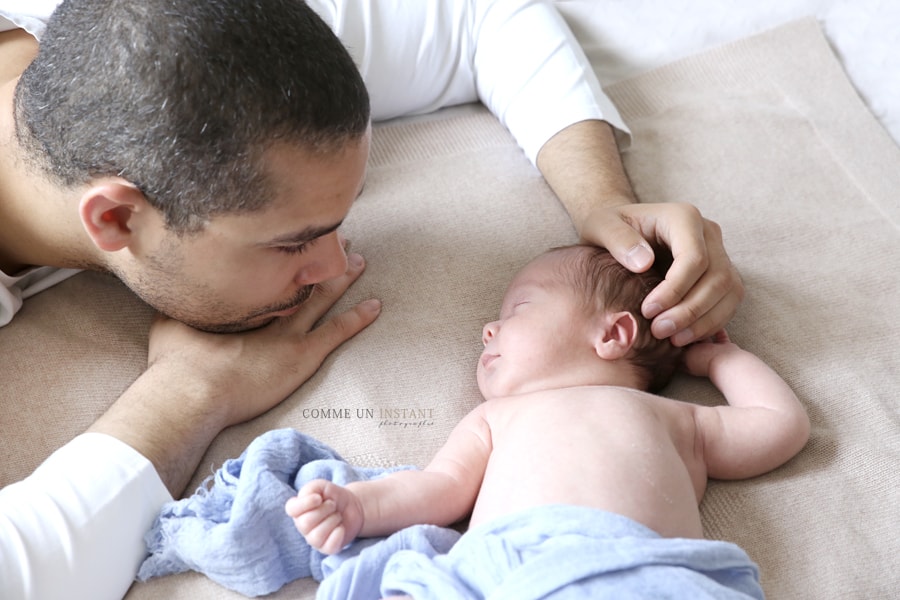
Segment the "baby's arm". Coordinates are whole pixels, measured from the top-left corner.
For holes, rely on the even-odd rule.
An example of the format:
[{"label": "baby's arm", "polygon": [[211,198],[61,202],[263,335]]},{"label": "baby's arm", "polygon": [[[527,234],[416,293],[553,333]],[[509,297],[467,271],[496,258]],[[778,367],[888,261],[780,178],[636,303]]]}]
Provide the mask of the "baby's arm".
[{"label": "baby's arm", "polygon": [[399,471],[377,480],[350,483],[346,488],[324,480],[309,481],[285,506],[286,511],[293,519],[296,527],[312,547],[327,554],[336,553],[355,538],[387,535],[414,524],[450,525],[469,514],[477,496],[491,450],[490,430],[479,407],[466,416],[455,428],[445,444],[423,471]]},{"label": "baby's arm", "polygon": [[721,330],[713,341],[694,344],[685,352],[685,365],[689,373],[700,376],[708,376],[725,397],[730,406],[708,407],[696,407],[695,411],[698,434],[701,438],[703,455],[709,476],[722,479],[738,479],[756,476],[778,467],[799,452],[808,440],[810,425],[806,411],[786,382],[760,359],[731,342],[725,332]]}]

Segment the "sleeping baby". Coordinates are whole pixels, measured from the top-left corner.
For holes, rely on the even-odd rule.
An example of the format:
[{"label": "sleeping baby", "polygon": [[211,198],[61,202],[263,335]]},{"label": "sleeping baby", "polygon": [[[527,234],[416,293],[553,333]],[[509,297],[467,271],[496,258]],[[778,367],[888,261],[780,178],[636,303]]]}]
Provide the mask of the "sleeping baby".
[{"label": "sleeping baby", "polygon": [[[380,479],[350,483],[345,488],[326,480],[309,481],[285,507],[310,546],[332,555],[358,537],[385,536],[420,523],[445,527],[469,516],[469,528],[447,553],[417,547],[375,554],[379,564],[367,564],[364,554],[324,580],[320,595],[339,588],[344,597],[483,598],[529,598],[604,597],[638,589],[643,597],[763,598],[757,566],[738,545],[703,538],[699,507],[709,478],[747,479],[778,467],[799,452],[809,437],[809,421],[805,410],[787,384],[758,358],[731,342],[725,332],[682,350],[654,338],[639,310],[642,299],[660,280],[653,273],[633,274],[622,267],[603,249],[572,245],[539,255],[515,276],[504,295],[499,319],[483,327],[484,350],[477,365],[477,382],[486,401],[465,416],[425,470],[396,472]],[[728,405],[707,407],[653,395],[681,365],[690,374],[709,377],[726,398]]]}]

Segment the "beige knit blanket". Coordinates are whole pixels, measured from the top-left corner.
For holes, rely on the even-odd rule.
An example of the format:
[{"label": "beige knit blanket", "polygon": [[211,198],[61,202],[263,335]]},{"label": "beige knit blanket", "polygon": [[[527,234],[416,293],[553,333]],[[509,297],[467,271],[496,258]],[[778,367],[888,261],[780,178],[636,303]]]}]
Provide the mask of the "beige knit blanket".
[{"label": "beige knit blanket", "polygon": [[[900,291],[900,152],[857,97],[813,19],[805,20],[661,68],[607,89],[635,133],[632,145],[622,157],[642,201],[688,201],[722,225],[728,251],[745,279],[749,294],[730,327],[731,337],[766,360],[792,385],[810,413],[814,432],[806,449],[785,466],[765,476],[742,482],[712,482],[701,507],[707,535],[739,543],[759,563],[769,599],[894,598],[900,590],[900,351],[900,323],[895,310]],[[278,408],[248,424],[225,431],[210,450],[192,486],[267,430],[292,426],[325,441],[362,466],[425,463],[461,416],[481,400],[473,380],[482,324],[496,317],[502,292],[516,269],[547,247],[576,241],[567,215],[508,134],[481,106],[465,106],[424,117],[377,125],[366,188],[346,223],[346,234],[370,265],[337,309],[375,295],[385,301],[378,322],[330,356],[318,374]],[[0,482],[27,475],[53,449],[85,429],[142,369],[150,311],[116,281],[96,274],[83,274],[31,300],[11,326],[0,330],[3,459]],[[238,597],[193,572],[135,585],[129,600]],[[704,404],[722,401],[708,381],[680,376],[666,394]],[[312,598],[316,585],[307,579],[285,586],[274,598]]]}]

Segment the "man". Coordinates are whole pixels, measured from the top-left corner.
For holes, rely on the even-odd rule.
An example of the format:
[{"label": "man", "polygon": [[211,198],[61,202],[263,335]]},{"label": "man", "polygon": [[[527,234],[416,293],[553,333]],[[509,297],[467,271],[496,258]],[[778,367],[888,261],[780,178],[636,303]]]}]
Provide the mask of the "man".
[{"label": "man", "polygon": [[621,164],[611,126],[625,130],[559,15],[547,0],[449,0],[398,4],[368,0],[308,1],[293,0],[181,2],[70,0],[60,6],[47,26],[0,9],[0,15],[37,33],[42,44],[18,29],[0,35],[0,318],[11,319],[24,298],[71,272],[35,270],[34,265],[110,271],[164,315],[151,328],[148,368],[89,430],[56,453],[29,478],[0,491],[0,585],[4,596],[44,597],[82,591],[94,598],[119,597],[126,591],[142,555],[141,536],[164,500],[180,495],[209,444],[222,429],[264,413],[307,380],[332,350],[376,319],[380,305],[374,299],[311,329],[365,268],[361,255],[346,256],[338,229],[363,185],[371,119],[421,112],[480,98],[508,127],[563,202],[583,239],[605,246],[630,269],[646,270],[654,258],[648,239],[666,242],[676,258],[665,282],[648,296],[643,308],[657,335],[681,346],[718,330],[733,314],[743,295],[742,284],[726,255],[717,226],[689,206],[637,204]]}]

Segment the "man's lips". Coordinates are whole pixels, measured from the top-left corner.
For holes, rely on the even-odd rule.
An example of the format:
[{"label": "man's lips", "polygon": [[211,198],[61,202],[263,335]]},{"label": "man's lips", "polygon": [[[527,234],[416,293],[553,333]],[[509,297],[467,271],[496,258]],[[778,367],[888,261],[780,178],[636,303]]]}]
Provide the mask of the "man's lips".
[{"label": "man's lips", "polygon": [[270,314],[270,316],[275,317],[283,317],[290,316],[294,314],[302,307],[302,303],[290,308],[276,312]]},{"label": "man's lips", "polygon": [[294,305],[287,308],[265,314],[270,318],[291,316],[297,312],[305,303],[313,293],[314,285],[308,285],[301,289],[294,301]]}]

